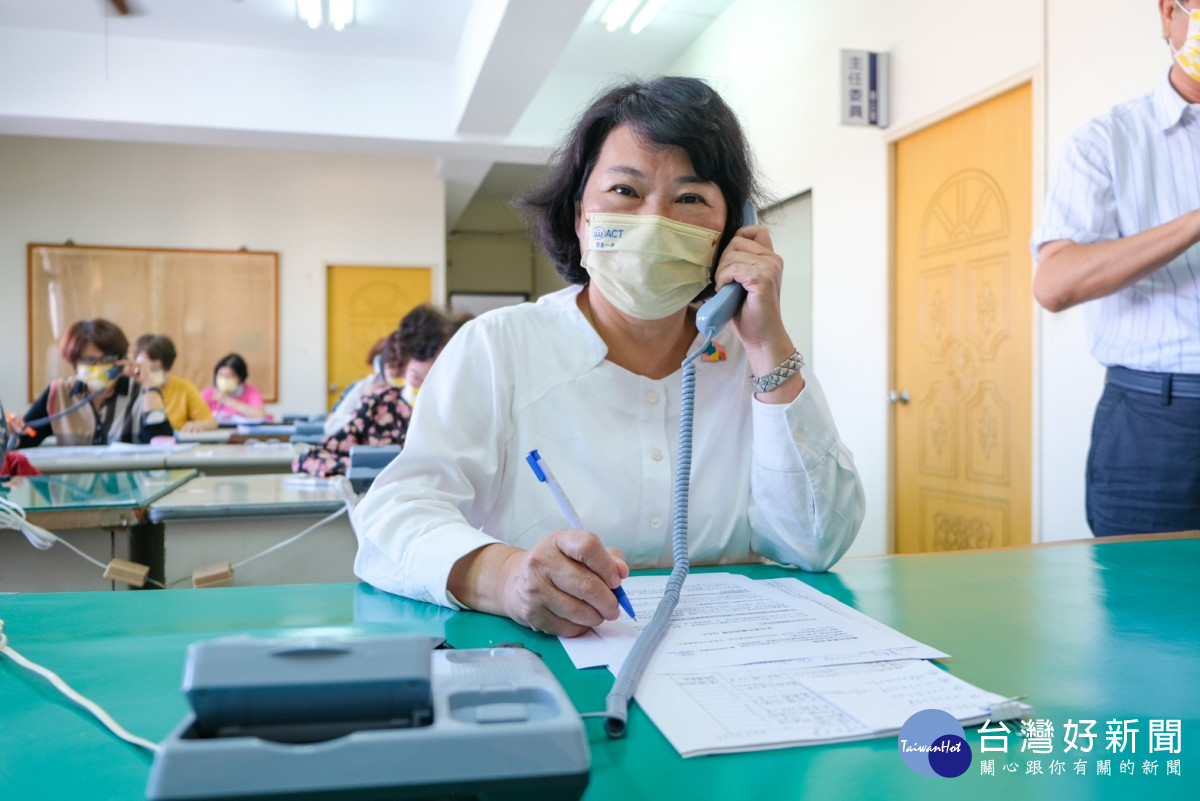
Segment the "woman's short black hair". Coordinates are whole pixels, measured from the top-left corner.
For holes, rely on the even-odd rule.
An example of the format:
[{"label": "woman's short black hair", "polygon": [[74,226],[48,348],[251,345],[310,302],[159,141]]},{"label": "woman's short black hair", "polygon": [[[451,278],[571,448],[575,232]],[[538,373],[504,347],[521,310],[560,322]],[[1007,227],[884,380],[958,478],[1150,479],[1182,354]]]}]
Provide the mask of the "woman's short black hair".
[{"label": "woman's short black hair", "polygon": [[422,362],[434,359],[446,344],[455,329],[450,317],[430,304],[421,304],[408,312],[401,320],[395,334],[395,344],[402,356],[401,367],[405,366],[410,359]]},{"label": "woman's short black hair", "polygon": [[576,229],[576,214],[583,188],[610,131],[627,124],[645,144],[680,148],[688,155],[699,178],[713,183],[722,191],[727,207],[726,224],[716,252],[720,254],[743,222],[744,204],[757,195],[753,163],[742,129],[732,110],[715,91],[698,78],[664,77],[646,82],[630,82],[607,91],[586,110],[554,158],[545,180],[514,204],[528,222],[532,234],[555,263],[557,271],[571,284],[587,283],[589,276],[581,264],[581,254]]},{"label": "woman's short black hair", "polygon": [[60,339],[60,355],[75,368],[86,345],[90,342],[106,356],[118,360],[126,357],[129,345],[127,338],[117,325],[105,319],[98,318],[78,321],[70,326]]},{"label": "woman's short black hair", "polygon": [[214,383],[218,370],[223,367],[228,367],[232,369],[238,377],[240,383],[245,383],[248,376],[248,369],[245,361],[238,353],[230,353],[219,360],[214,368]]},{"label": "woman's short black hair", "polygon": [[160,363],[164,370],[170,371],[177,358],[177,353],[172,341],[167,336],[151,334],[145,334],[136,340],[134,346],[134,358],[143,353]]}]

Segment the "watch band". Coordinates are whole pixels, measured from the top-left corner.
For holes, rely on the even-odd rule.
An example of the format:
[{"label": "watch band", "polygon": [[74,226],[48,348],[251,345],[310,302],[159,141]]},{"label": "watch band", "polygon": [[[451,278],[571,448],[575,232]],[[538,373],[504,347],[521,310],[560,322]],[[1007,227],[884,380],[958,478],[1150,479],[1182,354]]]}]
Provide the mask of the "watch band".
[{"label": "watch band", "polygon": [[770,372],[760,377],[751,376],[749,380],[752,385],[754,392],[770,392],[798,373],[803,367],[805,362],[798,350],[794,350],[780,365]]}]

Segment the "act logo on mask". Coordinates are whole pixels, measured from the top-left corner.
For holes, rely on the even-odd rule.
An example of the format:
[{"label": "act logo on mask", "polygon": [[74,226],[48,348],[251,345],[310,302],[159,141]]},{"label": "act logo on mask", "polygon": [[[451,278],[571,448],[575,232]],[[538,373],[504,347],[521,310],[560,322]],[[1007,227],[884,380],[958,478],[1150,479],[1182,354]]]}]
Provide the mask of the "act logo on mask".
[{"label": "act logo on mask", "polygon": [[610,249],[615,248],[625,232],[625,228],[609,228],[601,225],[597,225],[592,228],[591,237],[591,243],[590,247],[596,249]]}]

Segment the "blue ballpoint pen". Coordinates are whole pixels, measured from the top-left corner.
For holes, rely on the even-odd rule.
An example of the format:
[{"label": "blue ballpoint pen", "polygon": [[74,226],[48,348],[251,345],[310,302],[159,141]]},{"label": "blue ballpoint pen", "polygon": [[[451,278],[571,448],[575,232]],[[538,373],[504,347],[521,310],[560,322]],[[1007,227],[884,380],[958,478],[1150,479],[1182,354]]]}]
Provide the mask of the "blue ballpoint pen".
[{"label": "blue ballpoint pen", "polygon": [[[567,497],[543,458],[536,449],[529,451],[526,459],[539,481],[547,485],[566,518],[572,529],[585,530],[582,522],[573,506]],[[622,587],[618,585],[613,591],[620,605],[632,618],[636,618],[632,605]]]}]

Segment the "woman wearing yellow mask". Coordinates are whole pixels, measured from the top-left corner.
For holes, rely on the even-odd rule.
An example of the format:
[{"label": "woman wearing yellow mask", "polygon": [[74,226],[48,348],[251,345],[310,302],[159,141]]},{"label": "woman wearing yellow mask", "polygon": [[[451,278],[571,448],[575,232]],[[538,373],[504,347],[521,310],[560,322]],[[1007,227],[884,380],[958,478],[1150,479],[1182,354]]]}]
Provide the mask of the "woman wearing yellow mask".
[{"label": "woman wearing yellow mask", "polygon": [[144,387],[157,387],[161,390],[169,420],[176,431],[191,432],[215,429],[218,425],[210,409],[195,384],[187,378],[170,374],[178,355],[171,339],[161,335],[147,334],[138,338],[134,346],[134,354],[137,371],[136,377]]},{"label": "woman wearing yellow mask", "polygon": [[141,385],[134,377],[135,367],[127,361],[128,341],[119,327],[103,318],[75,322],[60,339],[60,354],[74,369],[74,376],[53,381],[12,429],[26,431],[19,439],[18,447],[34,447],[53,434],[58,445],[101,445],[116,442],[148,443],[156,436],[173,436],[173,429],[166,414],[161,389]]},{"label": "woman wearing yellow mask", "polygon": [[266,414],[261,394],[255,386],[247,381],[248,369],[244,360],[239,354],[231,353],[219,360],[214,370],[213,385],[203,389],[202,396],[219,422],[235,422],[240,419],[255,421],[266,419]]},{"label": "woman wearing yellow mask", "polygon": [[[782,321],[780,290],[783,266],[766,228],[748,219],[744,205],[757,194],[747,142],[731,109],[711,88],[694,78],[670,77],[613,88],[584,111],[541,185],[520,203],[535,233],[569,287],[527,304],[486,312],[456,335],[425,383],[404,451],[382,472],[353,514],[359,542],[356,575],[382,589],[424,601],[504,615],[539,631],[575,636],[621,613],[613,590],[630,569],[671,566],[675,465],[685,391],[681,363],[687,355],[706,353],[695,371],[689,545],[693,565],[755,562],[764,557],[810,570],[827,570],[850,547],[864,514],[863,489],[815,377],[804,365]],[[705,351],[692,302],[732,281],[747,292],[738,312]],[[590,530],[574,529],[525,461],[533,449],[544,455]]]}]

